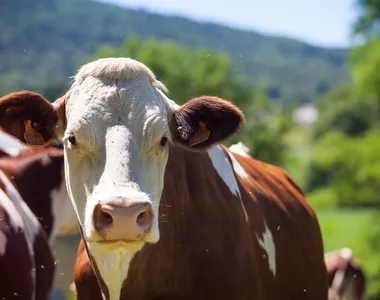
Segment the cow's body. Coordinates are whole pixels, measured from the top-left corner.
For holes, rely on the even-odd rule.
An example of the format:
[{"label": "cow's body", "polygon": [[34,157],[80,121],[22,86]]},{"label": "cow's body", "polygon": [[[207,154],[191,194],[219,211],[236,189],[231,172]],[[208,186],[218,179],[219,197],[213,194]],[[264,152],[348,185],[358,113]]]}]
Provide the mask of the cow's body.
[{"label": "cow's body", "polygon": [[5,299],[13,299],[16,297],[27,300],[43,299],[47,299],[49,293],[53,282],[54,266],[54,260],[46,234],[33,214],[24,202],[9,178],[1,171],[0,172],[0,258],[0,298]]},{"label": "cow's body", "polygon": [[[165,87],[155,77],[151,70],[141,63],[128,58],[107,58],[89,63],[79,70],[68,93],[52,104],[36,93],[26,92],[14,93],[0,99],[0,124],[16,137],[34,145],[42,145],[57,138],[63,140],[65,155],[65,173],[68,190],[78,217],[84,242],[79,251],[75,275],[79,299],[100,299],[100,292],[94,285],[94,271],[105,299],[151,300],[224,299],[327,299],[327,278],[320,230],[316,217],[300,190],[281,169],[255,160],[246,155],[233,154],[220,143],[236,131],[244,121],[244,116],[236,106],[218,97],[206,96],[195,98],[180,107],[164,95]],[[93,268],[86,261],[86,252]]]},{"label": "cow's body", "polygon": [[7,134],[0,131],[0,169],[10,177],[15,185],[23,200],[26,203],[38,220],[52,243],[57,236],[63,236],[69,234],[75,234],[79,232],[76,216],[66,189],[64,173],[64,154],[61,145],[48,146],[43,148],[30,147],[16,141]]},{"label": "cow's body", "polygon": [[[170,152],[160,210],[160,230],[163,234],[158,245],[147,245],[136,255],[130,268],[128,279],[125,283],[121,299],[135,300],[174,299],[182,300],[203,299],[326,299],[327,291],[320,233],[315,216],[299,189],[281,169],[250,158],[231,153],[227,148],[217,146],[208,152],[196,153],[173,147]],[[95,280],[83,243],[79,248],[75,277],[78,299],[101,299],[99,288],[94,284]]]},{"label": "cow's body", "polygon": [[47,299],[54,277],[54,260],[51,248],[51,243],[55,236],[75,231],[75,216],[68,197],[63,176],[63,151],[55,148],[36,148],[32,149],[15,141],[4,133],[0,132],[0,211],[1,215],[0,230],[0,283],[0,299],[12,299],[16,297],[20,299]]},{"label": "cow's body", "polygon": [[366,287],[366,277],[363,270],[358,262],[353,258],[351,248],[343,248],[336,251],[330,252],[325,254],[325,261],[328,274],[328,278],[330,289],[342,300],[360,300],[364,299]]}]

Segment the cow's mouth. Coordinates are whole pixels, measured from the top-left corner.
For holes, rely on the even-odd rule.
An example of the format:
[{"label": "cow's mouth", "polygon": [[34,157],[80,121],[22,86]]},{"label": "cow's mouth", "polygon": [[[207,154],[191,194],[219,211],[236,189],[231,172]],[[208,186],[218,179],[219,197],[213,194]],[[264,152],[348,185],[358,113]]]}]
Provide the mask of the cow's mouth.
[{"label": "cow's mouth", "polygon": [[129,244],[127,245],[134,244],[139,245],[145,243],[141,240],[139,241],[133,240],[101,240],[97,241],[93,241],[101,244],[106,244],[104,245],[111,244],[109,245],[118,244]]},{"label": "cow's mouth", "polygon": [[146,243],[142,240],[130,240],[116,239],[114,240],[88,240],[87,242],[88,244],[97,245],[111,249],[114,248],[120,249],[121,248],[131,248],[135,250],[139,249]]}]

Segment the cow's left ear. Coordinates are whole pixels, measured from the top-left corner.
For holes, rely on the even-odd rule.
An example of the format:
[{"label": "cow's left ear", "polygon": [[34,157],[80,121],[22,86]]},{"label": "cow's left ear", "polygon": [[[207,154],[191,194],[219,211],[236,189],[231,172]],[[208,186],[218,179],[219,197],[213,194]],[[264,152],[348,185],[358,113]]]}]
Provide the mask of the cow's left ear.
[{"label": "cow's left ear", "polygon": [[174,111],[170,121],[170,125],[173,141],[183,146],[193,149],[202,149],[213,145],[222,141],[237,131],[244,122],[244,115],[238,108],[229,102],[220,98],[211,96],[203,96],[192,99]]},{"label": "cow's left ear", "polygon": [[42,146],[50,142],[58,139],[62,134],[64,130],[65,118],[65,96],[51,103],[39,94],[31,91],[19,91],[4,96],[0,98],[0,128],[25,143],[35,146]]}]

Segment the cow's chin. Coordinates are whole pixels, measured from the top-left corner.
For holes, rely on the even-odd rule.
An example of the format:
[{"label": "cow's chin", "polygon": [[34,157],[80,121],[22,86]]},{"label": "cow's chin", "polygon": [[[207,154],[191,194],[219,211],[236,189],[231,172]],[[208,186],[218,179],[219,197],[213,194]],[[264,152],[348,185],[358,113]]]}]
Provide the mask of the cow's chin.
[{"label": "cow's chin", "polygon": [[134,242],[121,240],[116,240],[114,241],[111,240],[107,241],[87,241],[88,249],[96,263],[97,268],[104,282],[108,289],[108,292],[110,296],[110,300],[120,300],[120,294],[124,281],[127,280],[129,266],[131,261],[137,252],[141,250],[145,243],[145,241]]}]

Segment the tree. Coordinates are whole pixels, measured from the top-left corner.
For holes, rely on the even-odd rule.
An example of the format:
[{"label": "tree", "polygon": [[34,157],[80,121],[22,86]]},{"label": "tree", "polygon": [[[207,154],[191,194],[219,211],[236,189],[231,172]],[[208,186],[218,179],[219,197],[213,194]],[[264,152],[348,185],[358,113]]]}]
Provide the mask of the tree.
[{"label": "tree", "polygon": [[342,85],[333,89],[323,97],[318,100],[317,105],[320,111],[320,116],[313,128],[312,133],[312,138],[315,140],[321,137],[328,132],[337,130],[349,136],[359,136],[364,134],[368,130],[377,125],[379,118],[379,110],[378,110],[373,97],[356,94],[352,86],[353,85]]},{"label": "tree", "polygon": [[380,157],[377,150],[380,149],[380,131],[373,129],[366,132],[363,136],[357,137],[350,137],[339,131],[332,131],[326,134],[317,141],[313,148],[312,158],[307,172],[308,180],[306,191],[310,193],[311,198],[316,196],[328,198],[332,205],[335,204],[342,207],[374,207],[378,207],[380,203],[380,187],[378,183],[380,182]]},{"label": "tree", "polygon": [[354,25],[354,34],[364,35],[365,37],[370,38],[378,36],[380,27],[379,28],[380,12],[380,0],[358,0],[359,16]]}]

